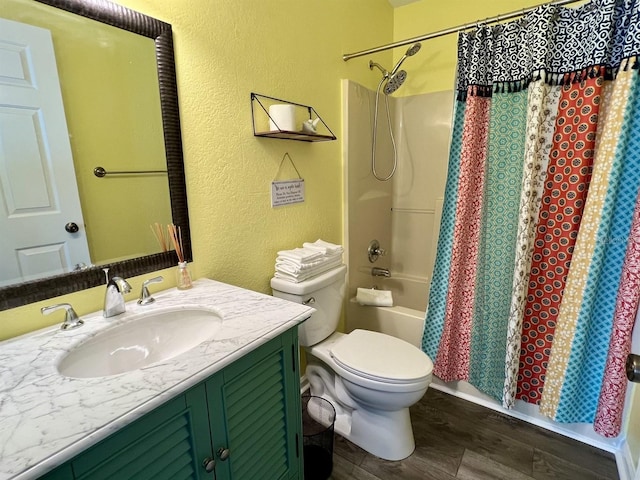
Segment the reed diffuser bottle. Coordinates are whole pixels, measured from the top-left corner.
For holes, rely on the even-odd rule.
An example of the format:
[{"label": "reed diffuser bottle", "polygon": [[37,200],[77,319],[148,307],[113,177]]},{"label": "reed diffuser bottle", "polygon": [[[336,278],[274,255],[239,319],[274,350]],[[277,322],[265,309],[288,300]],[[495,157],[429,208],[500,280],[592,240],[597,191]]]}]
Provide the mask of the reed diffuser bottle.
[{"label": "reed diffuser bottle", "polygon": [[179,262],[176,271],[176,285],[179,290],[183,290],[190,289],[192,285],[191,275],[186,261],[181,261],[183,262]]},{"label": "reed diffuser bottle", "polygon": [[192,280],[188,265],[184,257],[182,240],[181,229],[172,224],[168,225],[168,232],[171,239],[178,258],[178,264],[176,272],[176,285],[179,290],[184,290],[192,288]]}]

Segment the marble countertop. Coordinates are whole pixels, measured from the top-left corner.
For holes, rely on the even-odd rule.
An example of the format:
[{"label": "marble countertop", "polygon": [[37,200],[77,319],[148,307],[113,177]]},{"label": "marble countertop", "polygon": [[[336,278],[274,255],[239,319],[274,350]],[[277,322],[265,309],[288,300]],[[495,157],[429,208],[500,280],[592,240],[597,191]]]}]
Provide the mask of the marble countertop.
[{"label": "marble countertop", "polygon": [[[163,403],[202,381],[244,355],[308,318],[314,310],[309,307],[211,280],[202,279],[195,282],[192,289],[184,291],[173,289],[155,293],[156,303],[141,307],[134,301],[127,303],[127,312],[116,317],[104,319],[101,311],[81,317],[86,322],[81,328],[63,331],[58,326],[45,329],[0,343],[0,479],[33,479],[47,472]],[[62,357],[76,345],[92,337],[102,330],[125,322],[140,313],[171,308],[196,306],[211,308],[222,317],[222,325],[214,338],[171,359],[137,370],[112,376],[95,378],[69,378],[58,373],[56,366]]]}]

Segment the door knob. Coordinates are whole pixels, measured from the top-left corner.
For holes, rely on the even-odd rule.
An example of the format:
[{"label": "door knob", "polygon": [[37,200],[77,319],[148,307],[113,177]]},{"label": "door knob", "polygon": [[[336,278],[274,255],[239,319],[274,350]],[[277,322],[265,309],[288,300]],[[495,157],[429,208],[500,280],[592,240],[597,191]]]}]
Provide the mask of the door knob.
[{"label": "door knob", "polygon": [[79,228],[77,224],[73,222],[70,222],[65,225],[65,230],[70,233],[75,233],[79,231]]}]

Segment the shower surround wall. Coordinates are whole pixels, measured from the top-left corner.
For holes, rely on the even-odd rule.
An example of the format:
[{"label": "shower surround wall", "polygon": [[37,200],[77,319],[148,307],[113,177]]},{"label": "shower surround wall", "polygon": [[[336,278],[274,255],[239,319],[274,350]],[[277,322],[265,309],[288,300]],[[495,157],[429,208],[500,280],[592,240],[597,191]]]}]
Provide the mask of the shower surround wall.
[{"label": "shower surround wall", "polygon": [[[349,269],[349,296],[354,298],[357,287],[376,287],[393,291],[395,304],[425,312],[431,274],[433,267],[446,173],[453,101],[453,92],[441,92],[408,97],[389,97],[394,135],[398,151],[398,168],[393,178],[386,182],[376,180],[371,173],[371,149],[375,93],[353,81],[343,80],[345,167],[346,202],[345,223],[345,239]],[[376,169],[381,176],[387,176],[393,165],[393,153],[389,133],[383,94],[381,92],[378,110]],[[373,264],[368,261],[367,248],[372,239],[377,239],[386,253]],[[373,266],[390,269],[392,278],[372,277],[371,270]]]},{"label": "shower surround wall", "polygon": [[[398,98],[390,97],[394,133],[398,147],[398,167],[393,179],[385,182],[376,181],[371,173],[371,145],[375,92],[351,81],[343,80],[345,183],[346,188],[345,235],[349,298],[354,298],[358,287],[376,287],[393,291],[394,304],[393,308],[361,306],[352,300],[347,304],[346,323],[347,332],[358,327],[394,335],[420,347],[431,276],[435,257],[448,159],[454,92],[441,92]],[[445,383],[434,377],[433,387],[615,453],[618,457],[625,438],[607,439],[596,434],[589,424],[558,424],[539,414],[537,407],[518,400],[513,410],[504,410],[500,404],[464,381]],[[393,157],[383,100],[381,95],[378,125],[377,171],[386,176],[392,167]],[[388,253],[372,265],[367,259],[367,245],[375,238]],[[391,278],[371,277],[372,266],[387,268],[391,271]],[[640,345],[640,339],[634,339],[634,346]]]}]

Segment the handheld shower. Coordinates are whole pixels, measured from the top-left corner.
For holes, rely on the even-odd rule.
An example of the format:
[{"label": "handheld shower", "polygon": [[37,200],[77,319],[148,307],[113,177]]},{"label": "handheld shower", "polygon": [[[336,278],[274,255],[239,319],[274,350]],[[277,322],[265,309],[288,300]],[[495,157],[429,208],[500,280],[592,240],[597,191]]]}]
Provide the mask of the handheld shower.
[{"label": "handheld shower", "polygon": [[[398,70],[407,57],[415,55],[421,48],[421,43],[415,43],[407,49],[405,53],[390,72],[376,62],[369,61],[369,69],[377,68],[382,72],[383,76],[376,91],[373,132],[372,139],[372,172],[375,178],[381,181],[386,181],[394,176],[397,166],[397,151],[391,123],[388,101],[388,96],[395,92],[406,80],[407,74],[406,70]],[[385,84],[382,90],[385,95],[385,100],[386,112],[389,129],[394,155],[394,161],[391,173],[385,177],[381,177],[377,174],[375,158],[379,93],[383,83]]]},{"label": "handheld shower", "polygon": [[407,49],[407,50],[403,56],[397,63],[394,68],[391,72],[391,76],[393,76],[404,61],[406,58],[415,55],[421,48],[421,44],[419,43],[415,43]]}]

